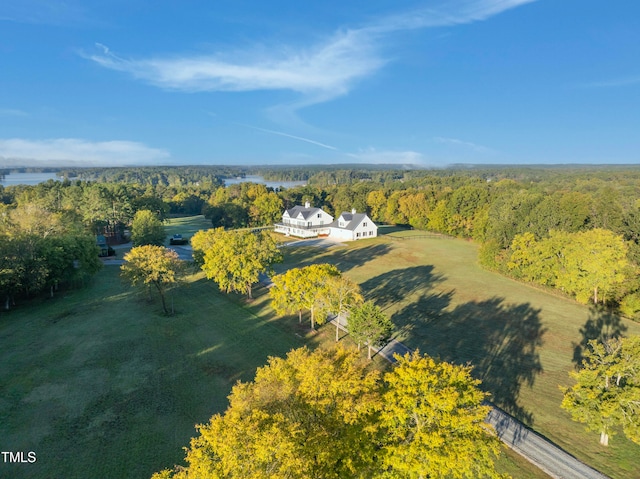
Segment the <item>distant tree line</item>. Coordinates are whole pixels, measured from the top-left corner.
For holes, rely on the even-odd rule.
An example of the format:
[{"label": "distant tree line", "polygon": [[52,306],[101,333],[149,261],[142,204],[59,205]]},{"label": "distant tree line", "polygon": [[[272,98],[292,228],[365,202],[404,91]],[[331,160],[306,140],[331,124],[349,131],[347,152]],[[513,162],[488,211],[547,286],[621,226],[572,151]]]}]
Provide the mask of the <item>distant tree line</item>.
[{"label": "distant tree line", "polygon": [[[170,215],[205,214],[213,226],[230,229],[271,225],[279,219],[284,209],[308,202],[336,216],[353,208],[366,212],[377,222],[404,225],[474,240],[480,244],[479,259],[484,266],[510,276],[560,290],[582,302],[591,301],[620,307],[628,317],[640,317],[640,284],[638,272],[640,261],[640,167],[497,167],[440,169],[400,169],[382,166],[292,167],[158,167],[67,170],[63,181],[50,181],[37,185],[0,187],[0,200],[6,209],[35,205],[51,213],[63,213],[82,225],[88,232],[120,238],[139,210],[149,210],[162,222]],[[276,190],[261,184],[243,183],[222,187],[224,177],[260,174],[271,179],[307,179],[307,186]],[[577,260],[576,244],[592,245],[588,262]],[[67,179],[77,175],[91,180]]]}]

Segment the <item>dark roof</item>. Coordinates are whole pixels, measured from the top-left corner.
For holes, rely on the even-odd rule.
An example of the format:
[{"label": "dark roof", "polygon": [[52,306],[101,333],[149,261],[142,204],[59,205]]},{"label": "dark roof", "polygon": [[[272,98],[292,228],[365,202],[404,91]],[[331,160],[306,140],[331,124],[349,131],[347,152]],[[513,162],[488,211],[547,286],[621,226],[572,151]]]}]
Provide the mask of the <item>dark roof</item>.
[{"label": "dark roof", "polygon": [[323,212],[324,211],[320,208],[311,207],[307,208],[302,206],[297,205],[292,208],[286,210],[290,217],[293,218],[297,217],[300,214],[302,214],[303,219],[307,219],[319,212]]},{"label": "dark roof", "polygon": [[361,224],[367,217],[366,213],[357,213],[343,212],[338,219],[331,223],[330,226],[333,227],[340,228],[339,223],[340,218],[347,222],[347,225],[341,229],[351,230],[351,231],[355,230],[357,226]]}]

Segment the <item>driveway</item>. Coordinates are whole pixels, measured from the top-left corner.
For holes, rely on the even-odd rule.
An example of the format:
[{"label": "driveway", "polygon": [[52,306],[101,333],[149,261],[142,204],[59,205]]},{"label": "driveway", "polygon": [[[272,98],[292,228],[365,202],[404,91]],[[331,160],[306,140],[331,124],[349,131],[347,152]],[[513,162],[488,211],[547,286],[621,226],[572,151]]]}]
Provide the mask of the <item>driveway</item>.
[{"label": "driveway", "polygon": [[295,240],[285,243],[283,243],[282,247],[297,247],[302,246],[309,247],[328,248],[338,246],[342,246],[343,242],[338,240],[326,237],[328,238],[315,238],[299,240]]}]

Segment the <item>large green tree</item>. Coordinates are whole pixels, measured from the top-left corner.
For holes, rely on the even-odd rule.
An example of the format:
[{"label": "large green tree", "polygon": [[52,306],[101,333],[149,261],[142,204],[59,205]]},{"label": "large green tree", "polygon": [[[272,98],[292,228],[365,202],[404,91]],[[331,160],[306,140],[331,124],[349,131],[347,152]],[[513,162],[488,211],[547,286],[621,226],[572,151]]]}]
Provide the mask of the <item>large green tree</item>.
[{"label": "large green tree", "polygon": [[161,221],[154,212],[145,209],[137,212],[133,218],[131,230],[132,242],[134,246],[150,245],[163,246],[166,236],[165,229]]},{"label": "large green tree", "polygon": [[71,216],[67,217],[62,213],[53,213],[36,204],[26,203],[14,208],[8,208],[2,213],[0,235],[0,294],[3,298],[7,310],[18,295],[29,296],[40,292],[49,285],[51,296],[60,283],[69,283],[95,273],[101,266],[97,254],[95,238],[86,234],[80,225],[74,222]]},{"label": "large green tree", "polygon": [[575,233],[564,249],[561,261],[562,267],[557,278],[557,286],[574,295],[578,301],[586,303],[591,299],[595,305],[600,301],[604,303],[609,295],[609,299],[617,286],[626,280],[625,273],[628,267],[627,252],[628,248],[622,237],[608,230],[596,228],[592,230]]},{"label": "large green tree", "polygon": [[383,340],[389,337],[393,329],[393,324],[387,315],[373,302],[368,301],[351,309],[347,319],[347,327],[349,334],[358,345],[359,350],[362,343],[367,344],[368,350],[368,359],[371,359],[372,348],[379,344]]},{"label": "large green tree", "polygon": [[625,435],[634,442],[640,444],[640,336],[633,336],[626,338],[616,338],[601,342],[592,339],[588,344],[580,370],[570,372],[570,376],[577,382],[570,388],[562,388],[564,395],[562,407],[571,413],[574,420],[586,424],[587,429],[600,433],[600,444],[607,446],[611,435],[615,434],[616,428],[621,427]]},{"label": "large green tree", "polygon": [[258,282],[260,273],[269,273],[273,264],[282,261],[282,255],[271,235],[266,232],[238,231],[226,231],[222,229],[216,229],[212,235],[212,244],[204,253],[202,269],[209,278],[216,282],[222,291],[229,292],[245,292],[250,300],[252,297],[252,285]]},{"label": "large green tree", "polygon": [[283,203],[279,196],[274,192],[263,192],[254,198],[249,208],[249,214],[252,224],[259,226],[264,226],[271,225],[280,219],[283,211]]},{"label": "large green tree", "polygon": [[517,277],[547,285],[552,285],[576,297],[579,302],[586,303],[591,300],[594,304],[603,303],[608,299],[618,299],[620,287],[627,279],[627,273],[630,269],[627,253],[628,248],[622,237],[608,230],[595,229],[573,233],[551,230],[548,238],[537,241],[533,234],[529,232],[515,236],[511,244],[508,267]]}]

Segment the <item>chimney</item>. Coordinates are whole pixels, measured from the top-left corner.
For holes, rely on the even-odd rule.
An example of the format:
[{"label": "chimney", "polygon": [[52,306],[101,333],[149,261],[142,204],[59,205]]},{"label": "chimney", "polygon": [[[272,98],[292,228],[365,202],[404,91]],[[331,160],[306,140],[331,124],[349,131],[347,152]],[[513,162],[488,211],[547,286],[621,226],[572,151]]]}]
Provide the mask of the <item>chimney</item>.
[{"label": "chimney", "polygon": [[306,209],[310,208],[310,202],[306,201],[308,202],[305,202],[305,208],[308,208]]},{"label": "chimney", "polygon": [[351,212],[354,216],[356,213],[356,209],[354,208],[352,208]]}]

